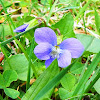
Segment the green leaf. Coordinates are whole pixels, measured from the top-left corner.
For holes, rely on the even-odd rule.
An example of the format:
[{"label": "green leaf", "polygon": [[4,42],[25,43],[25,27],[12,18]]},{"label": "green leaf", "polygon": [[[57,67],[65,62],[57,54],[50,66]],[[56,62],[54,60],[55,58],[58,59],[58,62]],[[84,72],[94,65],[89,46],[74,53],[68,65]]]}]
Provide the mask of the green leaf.
[{"label": "green leaf", "polygon": [[59,88],[59,93],[61,100],[64,100],[70,97],[71,97],[71,96],[73,92],[69,92],[69,91],[63,88]]},{"label": "green leaf", "polygon": [[100,77],[94,85],[94,87],[98,94],[100,94]]},{"label": "green leaf", "polygon": [[26,23],[26,24],[30,24],[29,25],[26,30],[27,30],[40,23],[38,21],[37,19],[32,19],[32,20]]},{"label": "green leaf", "polygon": [[76,74],[81,74],[83,68],[83,64],[79,62],[76,62],[72,68],[70,69],[71,73]]},{"label": "green leaf", "polygon": [[[27,15],[28,16],[24,17],[24,22],[26,22],[26,23],[34,19],[35,17]],[[22,20],[22,19],[21,18],[21,20]]]},{"label": "green leaf", "polygon": [[75,37],[75,33],[73,31],[73,26],[74,22],[73,17],[71,14],[72,13],[69,13],[64,16],[63,17],[61,20],[51,27],[57,28],[61,31],[60,32],[64,37],[65,38]]},{"label": "green leaf", "polygon": [[84,93],[89,92],[94,85],[97,81],[98,79],[99,81],[100,75],[100,68],[96,69],[94,74],[92,76],[87,82],[85,86],[85,91],[83,91]]},{"label": "green leaf", "polygon": [[6,95],[14,99],[18,97],[20,93],[19,92],[19,91],[9,88],[5,88],[4,91]]},{"label": "green leaf", "polygon": [[5,24],[3,25],[4,26],[0,25],[0,33],[2,34],[4,30],[4,35],[7,36],[7,35],[11,35],[11,31],[9,26]]},{"label": "green leaf", "polygon": [[100,17],[95,9],[95,20],[96,28],[98,32],[99,35],[100,33]]},{"label": "green leaf", "polygon": [[41,97],[43,97],[49,90],[50,92],[50,88],[51,90],[61,79],[68,71],[73,65],[75,62],[73,63],[69,66],[67,67],[58,74],[48,83],[44,86],[36,96],[34,99],[35,100],[41,99]]},{"label": "green leaf", "polygon": [[61,80],[62,81],[60,81],[62,86],[68,91],[72,91],[73,88],[75,84],[76,80],[74,75],[68,73],[68,74],[65,75]]},{"label": "green leaf", "polygon": [[13,70],[5,70],[7,71],[3,72],[3,76],[1,73],[0,76],[0,89],[4,89],[6,87],[10,86],[10,83],[17,80],[17,73]]},{"label": "green leaf", "polygon": [[[30,24],[29,25],[26,29],[26,31],[32,28],[33,27],[38,26],[40,24],[37,19],[33,18],[35,19],[33,19],[26,23],[26,24]],[[34,36],[34,31],[36,30],[33,29],[31,30],[24,35],[24,36],[30,40],[31,42],[32,40],[32,39]]]},{"label": "green leaf", "polygon": [[92,62],[89,66],[88,68],[82,77],[77,86],[73,94],[73,96],[78,94],[83,91],[83,90],[85,87],[85,85],[88,80],[90,76],[93,72],[100,60],[100,51],[96,56]]},{"label": "green leaf", "polygon": [[80,16],[81,15],[82,15],[87,8],[88,6],[91,2],[91,0],[88,0],[86,4],[82,7],[77,15],[74,20],[77,20]]},{"label": "green leaf", "polygon": [[1,95],[0,93],[0,100],[4,100],[2,96]]},{"label": "green leaf", "polygon": [[84,46],[85,50],[90,52],[97,53],[100,51],[100,39],[98,39],[92,36],[83,34],[77,34],[76,36],[79,41],[80,39],[80,41]]},{"label": "green leaf", "polygon": [[[4,70],[12,69],[16,71],[18,75],[18,79],[25,81],[27,80],[27,75],[28,65],[28,61],[24,55],[22,54],[16,54],[18,55],[14,55],[9,58],[8,57],[11,67],[11,69],[8,63],[7,62],[6,60],[4,63]],[[32,73],[31,71],[31,75],[32,77]]]},{"label": "green leaf", "polygon": [[100,0],[91,0],[94,2],[100,1]]},{"label": "green leaf", "polygon": [[0,72],[0,89],[6,88],[5,87],[5,83],[3,77],[3,76]]},{"label": "green leaf", "polygon": [[17,75],[16,71],[12,70],[6,70],[5,72],[4,70],[3,76],[6,88],[7,87],[9,87],[11,82],[18,80],[17,79]]},{"label": "green leaf", "polygon": [[[59,93],[61,100],[78,100],[80,100],[75,97],[77,97],[89,95],[87,96],[92,95],[94,94],[90,93],[84,93],[86,94],[72,96],[73,91],[71,92],[68,91],[63,88],[59,88]],[[77,99],[75,99],[75,98],[76,98]]]},{"label": "green leaf", "polygon": [[[46,24],[47,22],[47,26],[48,25],[50,18],[53,12],[53,10],[55,7],[58,1],[59,0],[55,0],[53,4],[52,3],[49,5],[52,5],[52,7],[50,7],[50,9],[47,19]],[[50,2],[51,2],[51,1],[50,0]]]},{"label": "green leaf", "polygon": [[[56,60],[52,62],[52,63],[40,76],[33,84],[26,93],[23,97],[22,100],[36,100],[34,99],[35,97],[47,83],[56,75],[59,71],[58,65]],[[47,93],[49,93],[48,91]],[[45,99],[45,96],[44,97]]]}]

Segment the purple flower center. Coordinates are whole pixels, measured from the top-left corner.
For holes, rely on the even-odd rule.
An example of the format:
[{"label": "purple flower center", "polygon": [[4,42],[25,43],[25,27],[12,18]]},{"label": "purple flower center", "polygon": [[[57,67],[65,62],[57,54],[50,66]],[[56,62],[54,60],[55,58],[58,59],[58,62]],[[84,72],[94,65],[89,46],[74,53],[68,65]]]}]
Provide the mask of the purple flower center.
[{"label": "purple flower center", "polygon": [[63,52],[62,51],[59,47],[60,46],[55,46],[54,48],[53,46],[51,53],[50,54],[51,58],[59,58],[59,54]]}]

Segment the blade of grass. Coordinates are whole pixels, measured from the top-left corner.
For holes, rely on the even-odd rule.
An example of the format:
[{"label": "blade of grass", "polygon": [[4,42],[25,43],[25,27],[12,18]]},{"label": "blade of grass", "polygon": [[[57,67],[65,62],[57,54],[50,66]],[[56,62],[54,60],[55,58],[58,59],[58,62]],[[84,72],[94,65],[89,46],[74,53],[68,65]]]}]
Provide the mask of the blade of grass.
[{"label": "blade of grass", "polygon": [[2,0],[0,0],[2,6],[4,10],[7,15],[7,19],[10,23],[11,21],[11,25],[12,23],[14,30],[15,28],[15,26],[13,22],[6,9]]},{"label": "blade of grass", "polygon": [[[79,97],[82,95],[76,95],[77,96],[73,96],[66,99],[64,100],[71,100],[77,97]],[[84,93],[86,94],[81,94],[83,95],[81,96],[92,95],[94,94],[90,93]],[[77,100],[76,98],[75,100]]]},{"label": "blade of grass", "polygon": [[59,82],[68,71],[74,64],[77,60],[74,60],[76,61],[64,69],[58,74],[48,83],[45,85],[35,97],[34,100],[38,100],[43,96],[51,89]]},{"label": "blade of grass", "polygon": [[43,7],[42,11],[44,11],[47,1],[48,0],[44,0],[44,4],[43,2],[44,7]]},{"label": "blade of grass", "polygon": [[28,55],[23,46],[15,37],[15,41],[19,46],[23,52],[28,61],[29,61],[29,59]]},{"label": "blade of grass", "polygon": [[4,42],[5,37],[4,28],[2,24],[1,23],[2,27],[2,28],[3,40]]},{"label": "blade of grass", "polygon": [[38,77],[37,72],[35,68],[34,64],[38,59],[37,57],[33,62],[33,59],[31,57],[32,61],[31,64],[32,62],[32,69],[35,75],[36,80]]},{"label": "blade of grass", "polygon": [[[58,63],[57,64],[57,59],[53,61],[49,67],[45,69],[45,70],[37,79],[33,84],[28,90],[24,96],[23,96],[21,100],[34,100],[34,98],[45,85],[54,77],[55,77],[55,74],[56,76],[59,72]],[[50,95],[52,90],[51,88],[51,91],[46,94],[49,95]],[[48,96],[43,96],[46,97]]]},{"label": "blade of grass", "polygon": [[2,42],[0,44],[3,46],[12,41],[13,40],[15,39],[13,38],[18,38],[28,32],[34,28],[40,24],[38,24],[33,27],[21,33],[20,33],[13,37]]},{"label": "blade of grass", "polygon": [[0,15],[0,18],[10,15],[17,11],[21,9],[22,8],[19,8],[14,11],[10,13],[4,15]]},{"label": "blade of grass", "polygon": [[[10,22],[12,23],[12,20],[9,21],[8,17],[7,19],[9,24],[9,28],[10,27],[13,38],[15,41],[19,46],[25,55],[25,56],[29,62],[29,58],[27,53],[22,45],[14,36],[14,35]],[[6,14],[7,12],[6,7],[5,9]],[[35,69],[34,67],[34,71],[35,73]],[[8,16],[10,17],[9,14]],[[3,4],[3,2],[1,3]],[[10,40],[12,40],[11,38]],[[4,6],[5,5],[3,5],[3,6]],[[21,33],[21,35],[22,35],[22,34]],[[18,36],[18,35],[17,34],[17,36]],[[8,41],[7,40],[7,42],[8,42]],[[2,46],[2,43],[1,44]]]},{"label": "blade of grass", "polygon": [[[14,28],[15,28],[14,24],[10,16],[8,15],[7,16],[7,18],[11,32],[12,35],[15,40],[15,41],[19,46],[25,55],[25,58],[26,56],[27,60],[30,60],[28,58],[28,54],[27,53],[19,41],[14,37],[14,33],[12,27],[11,26],[12,23],[13,27]],[[8,12],[7,11],[2,1],[2,0],[1,1],[1,3],[4,10],[6,14],[8,14]],[[10,23],[11,21],[11,24]]]},{"label": "blade of grass", "polygon": [[100,60],[100,51],[96,56],[95,58],[90,65],[87,70],[84,74],[77,86],[73,94],[73,96],[78,94],[80,91],[82,89],[89,78],[93,71],[96,67]]},{"label": "blade of grass", "polygon": [[90,58],[89,56],[83,68],[80,76],[78,82],[79,83],[83,76],[85,72],[85,70],[88,64],[88,62]]},{"label": "blade of grass", "polygon": [[29,89],[30,85],[30,79],[31,71],[32,61],[31,63],[32,56],[32,52],[34,48],[34,39],[33,37],[30,50],[29,57],[29,62],[28,69],[27,78],[26,87],[26,91]]},{"label": "blade of grass", "polygon": [[[27,59],[28,60],[29,60],[28,55],[24,48],[18,40],[14,37],[14,33],[10,23],[8,18],[7,18],[11,32],[12,35],[15,41],[19,46],[25,55],[25,56]],[[5,8],[5,10],[6,10],[6,9]],[[10,19],[10,21],[11,21],[11,20]]]},{"label": "blade of grass", "polygon": [[29,17],[31,13],[31,6],[32,2],[33,1],[29,0],[28,7]]},{"label": "blade of grass", "polygon": [[62,11],[70,9],[79,9],[79,6],[71,6],[73,7],[69,6],[71,7],[67,7],[56,10],[58,11]]},{"label": "blade of grass", "polygon": [[53,1],[54,0],[50,0],[50,9],[51,9]]},{"label": "blade of grass", "polygon": [[96,10],[97,9],[93,9],[95,10],[95,21],[96,28],[98,32],[99,36],[100,34],[100,17],[97,11]]},{"label": "blade of grass", "polygon": [[34,37],[33,37],[31,45],[31,52],[30,56],[31,54],[30,58],[32,59],[33,63],[31,62],[30,61],[32,69],[37,80],[38,77],[37,72],[35,68],[34,64],[37,60],[39,58],[37,58],[33,61],[32,53],[34,49],[34,44],[35,42]]},{"label": "blade of grass", "polygon": [[98,66],[98,68],[91,77],[87,82],[85,86],[85,90],[82,92],[85,93],[84,91],[86,91],[86,89],[87,89],[90,84],[91,86],[92,81],[98,76],[99,73],[100,75],[100,68]]},{"label": "blade of grass", "polygon": [[50,18],[52,14],[53,10],[56,5],[56,2],[57,4],[58,0],[56,0],[52,6],[50,10],[49,14],[47,18],[47,23],[46,21],[47,25],[48,25]]},{"label": "blade of grass", "polygon": [[[24,48],[18,40],[14,37],[14,33],[12,28],[11,25],[11,24],[13,25],[14,29],[15,27],[12,20],[9,15],[7,15],[7,19],[9,24],[9,26],[11,30],[12,35],[15,40],[15,41],[19,46],[25,55],[28,60],[29,60],[28,55]],[[8,14],[8,13],[2,1],[2,0],[1,1],[1,3],[3,7],[6,14]],[[11,23],[10,25],[10,21]],[[1,43],[1,45],[2,45],[2,44]]]},{"label": "blade of grass", "polygon": [[99,72],[89,85],[86,89],[84,93],[87,93],[93,86],[100,77],[100,72]]},{"label": "blade of grass", "polygon": [[95,83],[100,77],[100,68],[98,68],[95,72],[87,82],[84,87],[84,90],[82,92],[79,100],[81,100],[84,93],[90,92],[89,91]]},{"label": "blade of grass", "polygon": [[76,20],[81,16],[79,15],[83,14],[86,9],[91,2],[91,0],[88,0],[88,1],[81,9],[78,14],[75,18],[74,20]]},{"label": "blade of grass", "polygon": [[87,33],[86,28],[84,16],[83,14],[83,22],[85,33],[86,34]]}]

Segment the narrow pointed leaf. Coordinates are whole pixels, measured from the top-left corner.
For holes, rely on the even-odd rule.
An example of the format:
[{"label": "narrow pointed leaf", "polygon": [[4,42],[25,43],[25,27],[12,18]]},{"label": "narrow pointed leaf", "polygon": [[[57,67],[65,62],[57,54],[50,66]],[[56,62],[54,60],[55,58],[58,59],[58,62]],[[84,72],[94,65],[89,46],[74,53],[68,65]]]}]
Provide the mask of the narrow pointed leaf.
[{"label": "narrow pointed leaf", "polygon": [[84,74],[77,86],[73,94],[73,96],[79,94],[82,89],[84,89],[84,87],[90,76],[96,67],[100,60],[100,51],[96,56],[95,58],[90,65],[87,70]]},{"label": "narrow pointed leaf", "polygon": [[34,99],[35,100],[41,100],[41,97],[45,95],[48,91],[54,87],[63,77],[73,65],[75,63],[71,64],[71,65],[67,67],[54,77],[49,83],[44,86],[46,87],[43,87],[39,93],[38,93]]},{"label": "narrow pointed leaf", "polygon": [[[95,9],[95,20],[96,28],[98,32],[99,33],[100,33],[100,17]],[[99,34],[99,35],[100,35],[100,34]]]},{"label": "narrow pointed leaf", "polygon": [[36,100],[34,99],[36,95],[40,92],[43,87],[45,87],[46,84],[59,72],[59,69],[57,64],[57,60],[53,61],[53,62],[40,76],[33,84],[28,90],[24,96],[23,96],[21,100]]}]

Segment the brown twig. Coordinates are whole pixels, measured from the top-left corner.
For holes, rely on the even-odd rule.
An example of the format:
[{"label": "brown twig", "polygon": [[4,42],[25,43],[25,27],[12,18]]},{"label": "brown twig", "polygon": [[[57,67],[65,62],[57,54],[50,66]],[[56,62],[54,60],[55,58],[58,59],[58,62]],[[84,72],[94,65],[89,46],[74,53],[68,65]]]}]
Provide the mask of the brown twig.
[{"label": "brown twig", "polygon": [[41,19],[44,23],[47,28],[47,26],[46,21],[41,17],[37,17],[36,19]]},{"label": "brown twig", "polygon": [[60,31],[57,27],[56,29],[53,30],[56,30],[58,33],[58,35],[61,35]]}]

